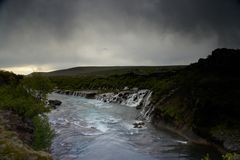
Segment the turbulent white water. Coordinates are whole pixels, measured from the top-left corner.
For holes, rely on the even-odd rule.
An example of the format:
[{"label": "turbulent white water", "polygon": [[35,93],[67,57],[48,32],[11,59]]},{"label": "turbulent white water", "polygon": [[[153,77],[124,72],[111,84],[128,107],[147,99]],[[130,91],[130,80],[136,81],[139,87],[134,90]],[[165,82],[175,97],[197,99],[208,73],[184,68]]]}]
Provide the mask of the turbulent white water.
[{"label": "turbulent white water", "polygon": [[[123,105],[106,103],[98,100],[81,98],[81,97],[62,95],[54,93],[49,95],[49,99],[57,99],[62,101],[62,105],[57,109],[52,111],[49,115],[49,120],[56,133],[51,149],[52,154],[55,160],[123,160],[153,160],[157,159],[168,160],[173,160],[177,159],[186,160],[200,160],[202,156],[206,154],[206,152],[211,152],[211,148],[204,146],[194,145],[190,144],[183,138],[170,132],[162,130],[157,130],[149,123],[145,123],[144,128],[134,128],[133,124],[136,120],[137,113],[135,108]],[[151,97],[150,92],[147,96]],[[148,103],[147,101],[142,103]],[[149,110],[150,113],[151,108]]]}]

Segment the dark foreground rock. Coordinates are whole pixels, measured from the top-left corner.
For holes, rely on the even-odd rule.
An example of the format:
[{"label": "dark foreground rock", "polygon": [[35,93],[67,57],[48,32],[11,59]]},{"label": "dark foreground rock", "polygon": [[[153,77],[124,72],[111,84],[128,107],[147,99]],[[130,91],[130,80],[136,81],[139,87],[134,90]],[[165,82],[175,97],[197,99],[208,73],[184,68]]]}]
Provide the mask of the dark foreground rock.
[{"label": "dark foreground rock", "polygon": [[42,151],[37,151],[33,150],[30,146],[32,139],[32,135],[33,129],[32,125],[27,122],[24,122],[19,116],[15,114],[10,111],[1,111],[0,109],[0,160],[52,160],[52,159],[50,154]]},{"label": "dark foreground rock", "polygon": [[48,100],[48,105],[55,109],[56,109],[56,107],[61,105],[63,103],[61,101],[57,100]]},{"label": "dark foreground rock", "polygon": [[1,125],[7,130],[16,132],[17,136],[25,143],[29,145],[32,143],[33,137],[33,132],[34,128],[32,123],[31,122],[27,120],[23,121],[21,117],[14,113],[10,111],[1,111],[0,109],[0,125]]},{"label": "dark foreground rock", "polygon": [[217,145],[227,151],[240,153],[240,130],[239,132],[240,124],[240,103],[239,99],[240,95],[240,71],[240,50],[230,49],[216,49],[206,59],[201,59],[196,63],[191,64],[179,72],[175,77],[171,77],[168,81],[174,81],[174,85],[171,86],[175,91],[171,93],[170,89],[162,94],[158,97],[155,97],[156,101],[154,104],[155,105],[155,109],[153,113],[153,121],[155,125],[160,126],[162,121],[178,130],[183,131],[182,133],[190,133],[185,131],[189,131],[213,144]]}]

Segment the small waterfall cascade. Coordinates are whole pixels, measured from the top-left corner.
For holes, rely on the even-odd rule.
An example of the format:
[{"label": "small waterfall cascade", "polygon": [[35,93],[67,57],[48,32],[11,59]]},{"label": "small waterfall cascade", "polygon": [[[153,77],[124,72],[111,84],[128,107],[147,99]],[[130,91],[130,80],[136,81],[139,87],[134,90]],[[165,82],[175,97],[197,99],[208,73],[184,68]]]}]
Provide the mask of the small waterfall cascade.
[{"label": "small waterfall cascade", "polygon": [[123,105],[125,105],[131,107],[136,107],[136,109],[140,109],[141,111],[137,114],[136,119],[139,120],[144,120],[151,121],[151,117],[154,110],[154,106],[151,102],[152,91],[151,91],[147,89],[141,89],[143,90],[134,91],[130,90],[126,91],[122,91],[117,93],[107,93],[101,94],[96,96],[96,99],[108,103],[117,103]]},{"label": "small waterfall cascade", "polygon": [[121,91],[117,93],[106,93],[97,95],[96,98],[97,99],[104,102],[111,103],[117,103],[123,105],[125,105],[131,107],[139,107],[143,104],[145,100],[144,100],[146,96],[150,91],[146,89],[142,90],[135,91],[131,90],[125,91]]},{"label": "small waterfall cascade", "polygon": [[140,111],[140,115],[139,119],[141,117],[142,119],[146,119],[147,121],[151,121],[151,117],[154,110],[154,106],[151,102],[152,91],[150,91],[146,96],[146,98],[144,100],[141,112]]},{"label": "small waterfall cascade", "polygon": [[78,91],[64,90],[55,90],[54,93],[62,94],[67,95],[74,96],[78,96],[87,98],[94,99],[96,94],[99,92],[92,90],[94,91]]},{"label": "small waterfall cascade", "polygon": [[54,91],[55,93],[73,96],[78,96],[88,98],[96,99],[106,103],[115,103],[128,106],[131,107],[136,107],[136,109],[140,110],[137,115],[136,118],[138,120],[144,120],[151,121],[151,117],[154,110],[154,106],[151,102],[152,91],[147,89],[134,89],[130,90],[126,90],[115,93],[112,92],[100,94],[97,94],[97,91],[78,91],[62,90],[58,90]]}]

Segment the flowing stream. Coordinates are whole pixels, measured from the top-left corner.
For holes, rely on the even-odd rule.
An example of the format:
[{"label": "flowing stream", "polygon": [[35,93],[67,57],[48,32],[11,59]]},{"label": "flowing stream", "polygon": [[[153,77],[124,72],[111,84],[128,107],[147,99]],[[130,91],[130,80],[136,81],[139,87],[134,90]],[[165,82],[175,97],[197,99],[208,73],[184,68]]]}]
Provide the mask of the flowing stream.
[{"label": "flowing stream", "polygon": [[175,134],[168,131],[155,129],[150,123],[146,123],[143,128],[134,128],[132,124],[134,123],[137,115],[137,110],[133,107],[115,104],[109,104],[96,100],[53,93],[49,95],[49,99],[57,99],[62,101],[62,105],[57,109],[52,111],[49,115],[49,120],[56,134],[52,144],[51,150],[54,160],[158,160],[200,160],[207,153],[214,156],[218,155],[216,151],[212,148],[207,146],[197,145],[188,143],[185,139]]}]

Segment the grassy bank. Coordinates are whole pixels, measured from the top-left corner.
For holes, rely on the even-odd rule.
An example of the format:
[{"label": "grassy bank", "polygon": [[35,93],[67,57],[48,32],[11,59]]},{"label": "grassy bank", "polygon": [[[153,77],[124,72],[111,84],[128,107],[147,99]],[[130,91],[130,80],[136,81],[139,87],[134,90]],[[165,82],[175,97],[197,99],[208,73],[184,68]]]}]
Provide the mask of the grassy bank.
[{"label": "grassy bank", "polygon": [[46,85],[45,77],[42,79],[34,76],[28,77],[19,76],[5,71],[0,71],[0,117],[5,117],[0,119],[1,130],[0,135],[0,145],[1,143],[0,159],[22,159],[29,159],[33,158],[38,159],[51,159],[50,155],[41,151],[48,151],[50,146],[53,133],[48,122],[47,117],[43,114],[49,110],[45,106],[44,100],[46,91],[44,88],[36,91],[36,87],[42,84]]}]

